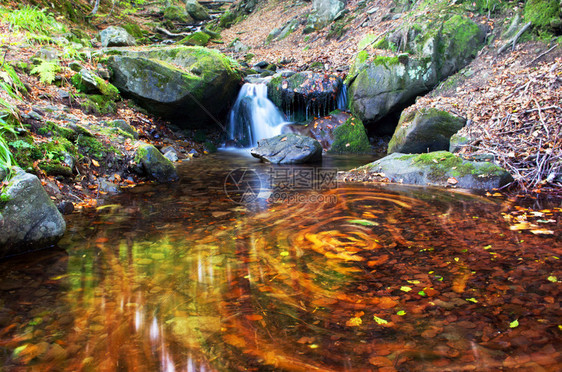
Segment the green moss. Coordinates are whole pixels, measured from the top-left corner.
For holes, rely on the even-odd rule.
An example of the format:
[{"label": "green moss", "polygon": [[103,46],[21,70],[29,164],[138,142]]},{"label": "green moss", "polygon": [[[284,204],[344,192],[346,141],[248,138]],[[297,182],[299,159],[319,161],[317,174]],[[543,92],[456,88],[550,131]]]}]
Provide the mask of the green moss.
[{"label": "green moss", "polygon": [[171,5],[166,8],[163,13],[164,19],[172,21],[187,22],[189,18],[188,17],[185,11],[185,8],[179,7],[180,6]]},{"label": "green moss", "polygon": [[101,95],[89,95],[85,101],[81,103],[82,109],[86,112],[97,116],[110,114],[115,113],[117,108],[115,102],[105,96]]},{"label": "green moss", "polygon": [[223,28],[229,28],[237,22],[237,14],[229,11],[227,11],[220,17],[219,22],[219,26]]},{"label": "green moss", "polygon": [[368,60],[368,59],[370,56],[368,52],[364,50],[363,50],[357,54],[356,59],[356,63],[362,64],[363,63]]},{"label": "green moss", "polygon": [[72,169],[67,165],[58,160],[44,161],[39,162],[38,167],[44,171],[48,175],[53,176],[57,176],[72,177],[73,173]]},{"label": "green moss", "polygon": [[558,0],[528,0],[525,4],[524,13],[524,17],[527,22],[531,21],[534,28],[548,30],[551,28],[551,22],[555,21],[560,19],[561,12]]},{"label": "green moss", "polygon": [[77,143],[79,149],[81,153],[85,154],[98,160],[102,160],[107,154],[112,149],[105,146],[95,138],[93,137],[78,136]]},{"label": "green moss", "polygon": [[339,126],[333,131],[334,141],[329,152],[332,153],[366,153],[371,152],[371,148],[363,123],[358,119],[354,117],[351,117],[343,124]]},{"label": "green moss", "polygon": [[454,15],[443,24],[442,36],[447,39],[450,46],[449,51],[453,56],[459,56],[468,53],[473,56],[475,55],[477,51],[475,47],[477,46],[479,37],[481,32],[477,24],[470,19],[459,15]]}]

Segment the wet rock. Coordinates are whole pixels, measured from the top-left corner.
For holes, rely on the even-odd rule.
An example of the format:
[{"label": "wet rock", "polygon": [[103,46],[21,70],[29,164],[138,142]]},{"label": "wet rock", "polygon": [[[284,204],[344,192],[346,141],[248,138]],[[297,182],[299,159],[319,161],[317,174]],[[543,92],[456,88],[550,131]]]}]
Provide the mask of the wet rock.
[{"label": "wet rock", "polygon": [[57,209],[62,213],[60,214],[67,215],[73,213],[74,209],[74,205],[72,202],[68,201],[62,201],[57,205]]},{"label": "wet rock", "polygon": [[164,148],[160,151],[165,155],[163,156],[172,162],[176,162],[179,159],[177,151],[172,147],[170,146],[168,146]]},{"label": "wet rock", "polygon": [[466,124],[466,120],[452,115],[447,112],[432,108],[413,111],[404,111],[401,116],[395,132],[388,145],[388,155],[395,152],[406,153],[422,153],[443,150],[449,150],[451,136],[460,130]]},{"label": "wet rock", "polygon": [[98,187],[99,191],[106,193],[115,194],[120,192],[119,185],[118,185],[103,178],[99,178],[98,181]]},{"label": "wet rock", "polygon": [[444,186],[453,186],[461,188],[487,190],[500,187],[514,180],[512,176],[502,168],[490,162],[467,161],[458,156],[445,151],[438,151],[424,154],[410,154],[394,153],[367,165],[357,168],[345,173],[342,178],[360,181],[367,180],[377,176],[383,176],[394,182],[409,184]]},{"label": "wet rock", "polygon": [[100,36],[102,47],[118,47],[133,46],[137,44],[133,36],[130,35],[124,28],[116,26],[110,26],[100,32]]},{"label": "wet rock", "polygon": [[2,226],[2,233],[0,237],[0,257],[19,254],[29,251],[46,247],[55,243],[61,238],[66,229],[66,224],[61,214],[43,188],[38,178],[34,175],[28,174],[17,167],[16,173],[2,192],[2,200],[0,204],[0,226]]},{"label": "wet rock", "polygon": [[147,175],[159,182],[165,183],[174,181],[178,179],[178,176],[175,168],[172,162],[163,156],[160,151],[151,145],[142,143],[138,147],[135,157],[135,161],[140,164],[142,164],[144,171]]},{"label": "wet rock", "polygon": [[278,164],[287,164],[310,163],[321,161],[322,155],[322,147],[319,142],[309,137],[294,134],[292,133],[279,135],[275,137],[258,141],[258,146],[250,151],[253,156],[263,161]]},{"label": "wet rock", "polygon": [[292,116],[295,121],[303,121],[312,116],[319,117],[326,116],[330,112],[338,108],[337,101],[338,95],[343,88],[343,83],[341,79],[334,75],[329,75],[317,73],[310,71],[303,71],[287,77],[283,74],[277,74],[268,82],[268,98],[278,107],[284,112]]}]

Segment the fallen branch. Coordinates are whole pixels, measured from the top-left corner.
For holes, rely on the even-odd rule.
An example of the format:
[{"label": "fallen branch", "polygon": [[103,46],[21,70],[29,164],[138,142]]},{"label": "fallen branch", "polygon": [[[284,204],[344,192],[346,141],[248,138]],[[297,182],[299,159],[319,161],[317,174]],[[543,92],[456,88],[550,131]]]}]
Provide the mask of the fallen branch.
[{"label": "fallen branch", "polygon": [[546,51],[542,53],[534,59],[529,63],[525,66],[528,67],[538,60],[539,59],[557,47],[559,45],[554,45]]},{"label": "fallen branch", "polygon": [[174,37],[187,36],[191,34],[189,33],[184,32],[180,33],[173,33],[165,29],[160,27],[156,27],[155,30],[164,34],[170,37]]},{"label": "fallen branch", "polygon": [[524,25],[512,39],[511,39],[504,45],[498,50],[498,54],[502,53],[508,48],[510,44],[512,45],[511,49],[513,50],[511,51],[515,50],[515,46],[518,39],[531,25],[531,22],[528,22],[528,23]]}]

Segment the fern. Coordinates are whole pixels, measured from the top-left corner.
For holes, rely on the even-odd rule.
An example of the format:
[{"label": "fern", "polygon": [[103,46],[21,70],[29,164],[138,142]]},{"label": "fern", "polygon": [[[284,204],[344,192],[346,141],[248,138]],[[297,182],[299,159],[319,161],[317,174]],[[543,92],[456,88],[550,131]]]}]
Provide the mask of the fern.
[{"label": "fern", "polygon": [[16,133],[14,129],[8,124],[4,120],[0,119],[0,169],[2,169],[6,175],[6,179],[10,179],[13,174],[12,167],[17,165],[14,158],[4,137],[4,132]]},{"label": "fern", "polygon": [[41,64],[35,67],[31,70],[31,74],[39,74],[40,81],[47,84],[51,84],[56,78],[56,73],[60,71],[60,67],[57,61],[42,61]]}]

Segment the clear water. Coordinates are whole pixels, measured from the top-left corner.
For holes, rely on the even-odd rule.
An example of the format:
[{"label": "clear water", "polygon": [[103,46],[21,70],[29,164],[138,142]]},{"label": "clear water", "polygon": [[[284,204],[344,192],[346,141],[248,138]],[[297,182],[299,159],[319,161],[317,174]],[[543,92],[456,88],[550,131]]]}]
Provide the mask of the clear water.
[{"label": "clear water", "polygon": [[[504,217],[518,208],[492,199],[436,189],[390,185],[346,185],[324,190],[301,191],[307,198],[295,203],[271,203],[259,198],[246,205],[235,204],[226,193],[224,181],[232,169],[247,168],[266,180],[272,168],[254,161],[244,153],[222,152],[180,166],[181,182],[169,185],[142,185],[107,199],[97,210],[68,216],[68,232],[57,250],[41,252],[0,263],[0,362],[5,371],[367,371],[439,371],[490,370],[558,371],[562,365],[560,288],[562,248],[559,223],[545,223],[555,234],[539,235],[512,230]],[[356,165],[349,157],[330,158],[323,166],[346,168]],[[559,214],[551,216],[541,205],[544,220],[559,219]],[[311,195],[324,195],[320,202]]]}]

